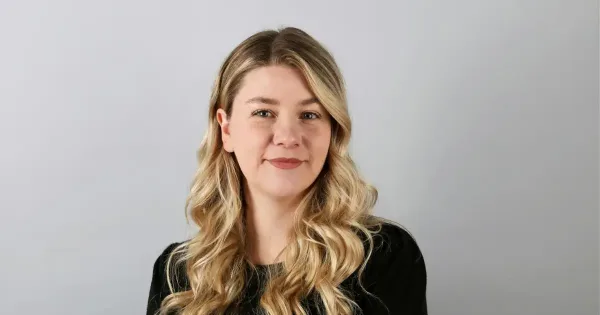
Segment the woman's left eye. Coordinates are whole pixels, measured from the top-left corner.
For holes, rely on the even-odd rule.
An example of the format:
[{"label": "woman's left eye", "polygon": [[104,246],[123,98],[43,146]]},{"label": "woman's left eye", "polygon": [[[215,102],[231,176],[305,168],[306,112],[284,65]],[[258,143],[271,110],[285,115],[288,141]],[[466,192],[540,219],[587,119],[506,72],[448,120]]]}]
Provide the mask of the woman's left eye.
[{"label": "woman's left eye", "polygon": [[304,112],[306,113],[302,113],[301,117],[303,118],[301,119],[306,119],[310,120],[319,118],[319,115],[317,113],[309,112]]}]

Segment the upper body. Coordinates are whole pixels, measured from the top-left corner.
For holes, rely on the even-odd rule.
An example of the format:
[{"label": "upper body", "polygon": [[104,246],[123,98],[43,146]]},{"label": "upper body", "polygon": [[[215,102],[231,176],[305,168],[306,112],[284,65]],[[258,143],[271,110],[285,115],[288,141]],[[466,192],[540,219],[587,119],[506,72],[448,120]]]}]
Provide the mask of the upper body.
[{"label": "upper body", "polygon": [[[376,189],[361,176],[348,150],[352,128],[342,75],[333,57],[317,40],[298,28],[260,31],[247,38],[232,51],[221,66],[210,99],[207,130],[198,152],[198,166],[186,203],[188,219],[199,228],[198,233],[186,242],[170,245],[156,261],[148,305],[148,314],[210,315],[232,313],[247,314],[259,309],[265,315],[311,314],[330,315],[354,315],[359,308],[363,314],[400,314],[413,315],[426,313],[425,285],[426,277],[424,261],[416,242],[401,228],[383,222],[372,215],[378,194]],[[365,119],[377,119],[381,113],[374,113]],[[177,271],[175,277],[165,271]]]},{"label": "upper body", "polygon": [[[376,315],[385,314],[422,315],[427,314],[426,291],[427,280],[425,263],[421,251],[415,241],[405,230],[400,227],[386,222],[374,239],[374,248],[371,256],[367,263],[362,279],[363,287],[377,298],[372,297],[361,289],[356,280],[358,271],[342,282],[341,286],[350,292],[362,312],[355,314]],[[156,260],[154,265],[147,307],[147,315],[152,315],[156,313],[162,300],[170,293],[166,280],[165,265],[168,255],[179,243],[175,243],[168,246]],[[241,303],[238,309],[232,308],[228,314],[258,314],[258,299],[264,283],[260,282],[260,275],[264,275],[269,265],[258,265],[257,270],[259,277],[249,277]],[[190,289],[182,269],[173,283],[181,284],[174,290],[185,290]],[[317,307],[318,301],[307,299],[311,315],[321,315]]]}]

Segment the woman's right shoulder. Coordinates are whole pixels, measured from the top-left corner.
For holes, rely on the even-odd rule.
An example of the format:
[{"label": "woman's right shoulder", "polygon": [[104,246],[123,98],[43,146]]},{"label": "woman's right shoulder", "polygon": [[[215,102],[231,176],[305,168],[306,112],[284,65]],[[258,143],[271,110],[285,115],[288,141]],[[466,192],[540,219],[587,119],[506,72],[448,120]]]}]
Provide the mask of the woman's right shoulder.
[{"label": "woman's right shoulder", "polygon": [[[169,244],[165,247],[162,246],[160,254],[156,258],[154,262],[154,272],[153,276],[157,276],[162,277],[166,276],[166,266],[169,261],[169,259],[178,247],[180,247],[184,242],[174,242]],[[178,257],[176,255],[171,258],[172,263],[176,262]]]},{"label": "woman's right shoulder", "polygon": [[164,262],[168,259],[171,254],[175,251],[175,249],[183,244],[183,242],[173,242],[164,247],[161,248],[161,251],[157,258],[155,263]]},{"label": "woman's right shoulder", "polygon": [[[163,248],[161,252],[155,260],[153,267],[152,275],[147,305],[147,314],[153,314],[159,308],[160,304],[165,297],[171,294],[168,278],[175,292],[187,290],[188,285],[186,276],[185,275],[185,265],[178,260],[179,256],[175,252],[184,242],[174,242]],[[167,264],[169,268],[167,273]]]},{"label": "woman's right shoulder", "polygon": [[167,272],[167,264],[169,268],[169,277],[171,277],[171,280],[180,280],[185,271],[185,262],[181,260],[182,256],[185,252],[185,242],[173,242],[166,246],[155,260],[154,267],[159,275],[166,278]]}]

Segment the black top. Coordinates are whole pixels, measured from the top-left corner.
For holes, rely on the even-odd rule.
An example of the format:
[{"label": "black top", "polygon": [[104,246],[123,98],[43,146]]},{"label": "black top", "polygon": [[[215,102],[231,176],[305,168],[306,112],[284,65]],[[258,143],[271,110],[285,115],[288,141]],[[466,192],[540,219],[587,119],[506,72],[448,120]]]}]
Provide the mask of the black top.
[{"label": "black top", "polygon": [[[379,300],[367,295],[358,285],[356,280],[357,271],[340,285],[351,293],[365,315],[382,315],[386,314],[395,315],[427,315],[426,288],[427,279],[425,263],[420,250],[414,239],[404,229],[389,223],[384,223],[380,232],[375,235],[373,252],[363,275],[363,285],[371,293],[377,296]],[[178,243],[174,243],[167,247],[157,259],[154,265],[147,307],[147,315],[153,315],[158,309],[162,300],[169,294],[165,273],[166,258]],[[260,274],[265,272],[269,266],[257,266],[258,277],[254,276],[249,277],[246,290],[240,308],[229,314],[256,314],[262,284]],[[315,299],[304,301],[309,306],[311,315],[321,314],[317,309]],[[187,283],[185,279],[178,279],[178,283]],[[177,292],[188,288],[176,288]]]}]

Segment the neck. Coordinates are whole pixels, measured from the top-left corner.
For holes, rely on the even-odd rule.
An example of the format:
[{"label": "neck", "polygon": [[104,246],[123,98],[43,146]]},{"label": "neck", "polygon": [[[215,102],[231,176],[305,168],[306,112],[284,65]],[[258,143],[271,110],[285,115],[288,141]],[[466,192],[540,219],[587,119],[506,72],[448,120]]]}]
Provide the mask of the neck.
[{"label": "neck", "polygon": [[256,192],[247,189],[245,190],[246,208],[246,214],[247,247],[246,249],[249,258],[254,264],[263,265],[276,263],[281,261],[283,257],[279,254],[284,250],[288,243],[290,233],[293,227],[294,213],[298,202],[287,200],[277,200]]}]

